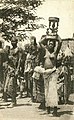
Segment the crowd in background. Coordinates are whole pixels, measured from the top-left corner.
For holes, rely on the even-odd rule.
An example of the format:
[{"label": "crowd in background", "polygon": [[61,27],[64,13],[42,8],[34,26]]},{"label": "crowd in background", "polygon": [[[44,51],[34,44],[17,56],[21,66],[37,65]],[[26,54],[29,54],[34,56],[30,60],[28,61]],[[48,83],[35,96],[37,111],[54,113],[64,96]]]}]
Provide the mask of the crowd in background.
[{"label": "crowd in background", "polygon": [[7,102],[10,97],[11,99],[11,104],[7,107],[13,107],[17,105],[17,98],[22,98],[24,93],[26,92],[26,97],[30,97],[32,101],[32,102],[36,102],[40,103],[40,104],[39,108],[43,109],[47,109],[47,112],[52,115],[57,116],[57,108],[58,104],[62,104],[63,102],[66,104],[68,103],[69,97],[71,90],[71,81],[72,69],[71,60],[72,54],[69,49],[69,45],[67,48],[67,52],[68,50],[70,51],[66,54],[62,52],[61,51],[62,41],[58,34],[56,38],[49,39],[51,38],[47,35],[43,35],[41,38],[41,41],[40,39],[39,44],[37,44],[35,36],[31,36],[30,40],[30,44],[26,44],[24,47],[24,48],[25,49],[19,48],[17,46],[18,41],[14,35],[11,40],[12,48],[9,48],[11,47],[7,45],[4,49],[2,46],[2,41],[0,41],[0,83],[2,95],[2,99]]}]

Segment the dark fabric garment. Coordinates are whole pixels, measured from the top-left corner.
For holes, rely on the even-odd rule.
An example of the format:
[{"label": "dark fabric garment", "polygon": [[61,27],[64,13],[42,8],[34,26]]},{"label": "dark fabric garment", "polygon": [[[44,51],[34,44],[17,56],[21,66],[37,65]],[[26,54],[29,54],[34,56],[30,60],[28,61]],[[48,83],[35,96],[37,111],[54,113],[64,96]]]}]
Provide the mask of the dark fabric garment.
[{"label": "dark fabric garment", "polygon": [[[71,72],[69,67],[71,66],[64,66],[66,65],[62,66],[61,73],[60,71],[59,81],[60,79],[58,86],[58,91],[59,97],[62,101],[63,100],[64,103],[65,101],[65,104],[68,102],[69,96],[71,92]],[[62,99],[62,98],[63,98],[64,99]]]},{"label": "dark fabric garment", "polygon": [[66,104],[68,101],[71,90],[71,76],[69,66],[64,66],[65,71],[64,74],[64,100]]},{"label": "dark fabric garment", "polygon": [[44,81],[42,76],[40,76],[39,80],[33,79],[33,96],[37,103],[38,102],[44,102],[44,96],[45,98],[44,93]]},{"label": "dark fabric garment", "polygon": [[0,81],[2,85],[4,80],[3,68],[4,56],[4,51],[1,47],[0,50]]},{"label": "dark fabric garment", "polygon": [[0,70],[0,81],[2,85],[4,80],[3,68],[1,65]]},{"label": "dark fabric garment", "polygon": [[32,77],[33,73],[35,67],[38,66],[39,62],[39,49],[37,45],[30,45],[29,47],[29,51],[26,57],[25,65],[25,69],[24,72],[26,81],[27,91],[27,95],[30,96],[34,96],[32,95],[33,93],[33,81]]},{"label": "dark fabric garment", "polygon": [[27,96],[30,97],[32,96],[33,86],[33,85],[32,72],[30,73],[26,72],[28,73],[25,73],[26,86]]},{"label": "dark fabric garment", "polygon": [[6,91],[8,95],[12,98],[12,102],[15,103],[16,103],[16,94],[17,80],[17,76],[19,69],[20,64],[19,57],[19,52],[18,48],[14,48],[16,49],[11,49],[10,52],[8,62],[8,70],[6,80],[5,86],[5,90],[3,91]]}]

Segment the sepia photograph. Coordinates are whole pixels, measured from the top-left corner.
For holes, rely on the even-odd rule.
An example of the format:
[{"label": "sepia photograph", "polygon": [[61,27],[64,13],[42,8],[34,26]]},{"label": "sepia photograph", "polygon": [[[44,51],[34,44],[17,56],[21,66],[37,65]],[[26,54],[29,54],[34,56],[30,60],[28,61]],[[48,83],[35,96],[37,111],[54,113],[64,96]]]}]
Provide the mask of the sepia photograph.
[{"label": "sepia photograph", "polygon": [[0,120],[74,120],[74,0],[0,0]]}]

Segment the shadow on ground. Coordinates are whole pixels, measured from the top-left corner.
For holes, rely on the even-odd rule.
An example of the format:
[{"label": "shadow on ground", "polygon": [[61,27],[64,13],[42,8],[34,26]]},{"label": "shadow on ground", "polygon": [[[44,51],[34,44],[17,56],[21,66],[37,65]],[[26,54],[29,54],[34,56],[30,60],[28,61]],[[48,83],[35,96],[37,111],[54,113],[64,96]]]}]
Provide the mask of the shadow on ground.
[{"label": "shadow on ground", "polygon": [[61,116],[67,114],[68,115],[72,115],[72,112],[74,111],[62,111],[57,113],[59,114],[57,115]]}]

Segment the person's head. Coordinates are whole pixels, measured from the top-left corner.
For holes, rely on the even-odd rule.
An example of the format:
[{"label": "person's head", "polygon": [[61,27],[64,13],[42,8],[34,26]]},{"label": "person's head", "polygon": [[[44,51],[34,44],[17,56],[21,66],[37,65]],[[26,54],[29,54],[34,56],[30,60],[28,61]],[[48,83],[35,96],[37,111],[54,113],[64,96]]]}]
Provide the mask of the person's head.
[{"label": "person's head", "polygon": [[9,53],[10,50],[10,46],[8,45],[6,45],[5,50]]},{"label": "person's head", "polygon": [[29,51],[29,44],[27,44],[23,47],[26,47],[24,49],[25,53],[28,53]]},{"label": "person's head", "polygon": [[15,48],[17,47],[17,42],[18,42],[16,38],[17,37],[13,37],[12,36],[11,43],[14,49]]},{"label": "person's head", "polygon": [[71,65],[71,56],[67,56],[63,58],[63,64],[66,65]]},{"label": "person's head", "polygon": [[36,41],[36,37],[35,36],[31,36],[30,41],[31,45],[35,45],[33,46],[37,45]]},{"label": "person's head", "polygon": [[54,51],[54,48],[56,44],[55,40],[48,40],[48,44],[47,42],[48,48],[49,50]]}]

